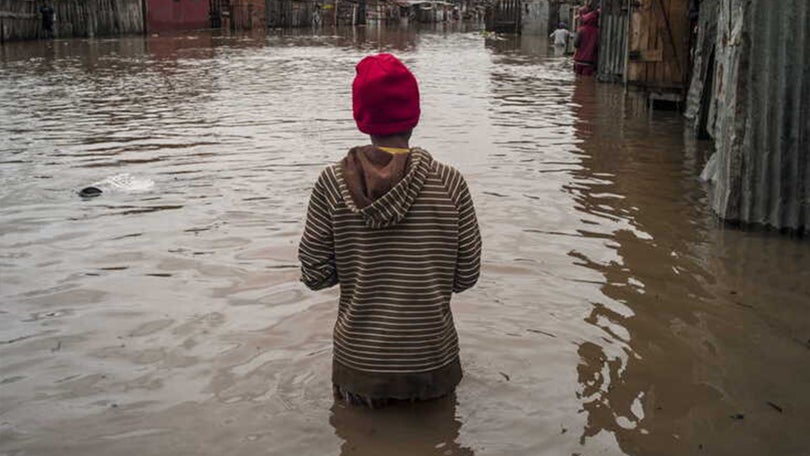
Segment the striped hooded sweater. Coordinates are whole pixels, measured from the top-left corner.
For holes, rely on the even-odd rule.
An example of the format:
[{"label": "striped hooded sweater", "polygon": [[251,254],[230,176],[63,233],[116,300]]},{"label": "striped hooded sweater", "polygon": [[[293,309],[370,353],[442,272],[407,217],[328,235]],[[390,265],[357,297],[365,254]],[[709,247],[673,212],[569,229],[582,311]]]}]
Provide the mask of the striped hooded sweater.
[{"label": "striped hooded sweater", "polygon": [[479,277],[481,241],[472,199],[462,175],[454,168],[436,161],[425,150],[414,148],[404,160],[401,174],[388,190],[359,207],[352,195],[353,175],[347,168],[351,155],[363,152],[356,147],[344,161],[323,169],[312,191],[305,228],[299,247],[299,257],[302,267],[302,280],[309,288],[316,290],[340,284],[340,298],[334,336],[333,383],[345,390],[368,397],[423,398],[440,396],[452,390],[462,377],[458,357],[458,340],[450,308],[451,295],[472,287]]}]

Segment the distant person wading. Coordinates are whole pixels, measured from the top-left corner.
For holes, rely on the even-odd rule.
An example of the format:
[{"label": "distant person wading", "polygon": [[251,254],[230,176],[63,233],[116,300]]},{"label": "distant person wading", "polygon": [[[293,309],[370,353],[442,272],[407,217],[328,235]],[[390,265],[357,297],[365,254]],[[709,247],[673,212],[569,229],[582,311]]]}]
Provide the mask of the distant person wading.
[{"label": "distant person wading", "polygon": [[41,17],[41,24],[43,32],[43,37],[50,39],[54,38],[55,10],[50,5],[44,5],[39,8],[39,10]]},{"label": "distant person wading", "polygon": [[352,148],[343,160],[324,169],[313,188],[299,251],[303,283],[315,290],[340,284],[340,297],[334,331],[332,380],[336,397],[349,403],[379,406],[398,400],[414,401],[438,398],[452,393],[462,376],[457,335],[450,307],[451,296],[474,286],[479,276],[481,240],[472,199],[462,175],[455,169],[434,159],[426,150],[408,145],[411,134],[420,117],[419,89],[414,75],[392,54],[369,55],[357,65],[352,91],[354,118],[360,131],[371,136],[371,144]]},{"label": "distant person wading", "polygon": [[569,38],[573,35],[568,29],[568,25],[564,22],[560,22],[556,30],[550,34],[549,38],[553,39],[553,44],[555,47],[555,54],[562,54],[567,47]]}]

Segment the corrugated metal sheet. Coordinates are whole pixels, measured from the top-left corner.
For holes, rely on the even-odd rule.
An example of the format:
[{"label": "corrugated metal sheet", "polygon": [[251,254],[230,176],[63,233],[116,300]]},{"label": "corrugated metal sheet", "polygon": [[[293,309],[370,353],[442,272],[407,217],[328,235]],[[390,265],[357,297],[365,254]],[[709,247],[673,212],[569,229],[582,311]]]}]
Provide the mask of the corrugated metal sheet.
[{"label": "corrugated metal sheet", "polygon": [[231,0],[231,27],[236,30],[241,30],[264,29],[266,26],[267,11],[266,10],[266,0]]},{"label": "corrugated metal sheet", "polygon": [[687,98],[685,115],[696,135],[701,137],[711,134],[714,123],[714,118],[709,116],[710,105],[713,101],[713,87],[715,63],[715,49],[717,41],[717,31],[719,0],[703,0],[700,5],[700,13],[697,37],[693,47],[694,56],[693,61],[692,78]]},{"label": "corrugated metal sheet", "polygon": [[501,33],[519,33],[521,22],[521,0],[496,0],[487,5],[486,16],[486,30]]},{"label": "corrugated metal sheet", "polygon": [[717,22],[716,64],[714,73],[715,121],[713,132],[716,141],[715,182],[712,205],[721,217],[730,221],[792,230],[804,233],[810,232],[810,92],[810,3],[806,0],[720,0]]},{"label": "corrugated metal sheet", "polygon": [[45,36],[41,26],[42,18],[38,8],[46,4],[53,7],[55,14],[54,31],[55,37],[87,37],[142,33],[144,24],[142,0],[67,0],[44,2],[33,0],[0,0],[0,42],[15,40],[36,39]]},{"label": "corrugated metal sheet", "polygon": [[600,42],[598,72],[598,78],[602,81],[618,82],[622,81],[647,88],[682,93],[686,86],[689,66],[690,33],[689,0],[602,0],[602,13],[600,17]]},{"label": "corrugated metal sheet", "polygon": [[627,35],[629,16],[629,2],[625,0],[604,0],[600,17],[600,44],[598,62],[598,80],[606,82],[622,82],[624,78],[626,67]]}]

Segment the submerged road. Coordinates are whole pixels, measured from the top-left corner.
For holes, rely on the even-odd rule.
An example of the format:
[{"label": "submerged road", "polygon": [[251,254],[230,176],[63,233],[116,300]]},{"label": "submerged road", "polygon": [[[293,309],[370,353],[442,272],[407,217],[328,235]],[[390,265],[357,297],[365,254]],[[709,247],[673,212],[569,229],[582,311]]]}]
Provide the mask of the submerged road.
[{"label": "submerged road", "polygon": [[[810,448],[810,244],[785,237],[727,229],[709,212],[706,191],[697,180],[710,145],[689,140],[679,114],[657,112],[650,119],[641,96],[572,76],[570,59],[552,56],[545,39],[486,39],[476,32],[369,29],[320,34],[222,36],[205,32],[159,37],[12,43],[0,49],[0,453],[50,455],[328,455],[804,455]],[[295,252],[309,191],[320,169],[366,139],[354,129],[349,92],[355,63],[368,52],[394,52],[414,71],[422,87],[423,116],[412,141],[465,173],[476,203],[485,246],[482,277],[477,288],[453,298],[465,376],[455,396],[438,402],[371,412],[335,404],[331,395],[331,331],[336,315],[336,290],[314,294],[299,284]],[[137,182],[83,201],[75,191],[96,182]]]}]

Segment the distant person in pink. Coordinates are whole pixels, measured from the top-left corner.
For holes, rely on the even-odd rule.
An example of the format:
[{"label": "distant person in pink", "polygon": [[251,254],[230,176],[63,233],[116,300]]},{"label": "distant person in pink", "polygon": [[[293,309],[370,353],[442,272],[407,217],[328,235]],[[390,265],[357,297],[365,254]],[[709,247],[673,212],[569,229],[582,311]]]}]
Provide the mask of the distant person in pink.
[{"label": "distant person in pink", "polygon": [[574,70],[576,74],[586,76],[593,75],[597,69],[599,34],[599,30],[598,26],[600,11],[599,9],[593,10],[586,5],[579,10],[580,18],[580,25],[575,42],[575,45],[577,49],[574,58]]}]

